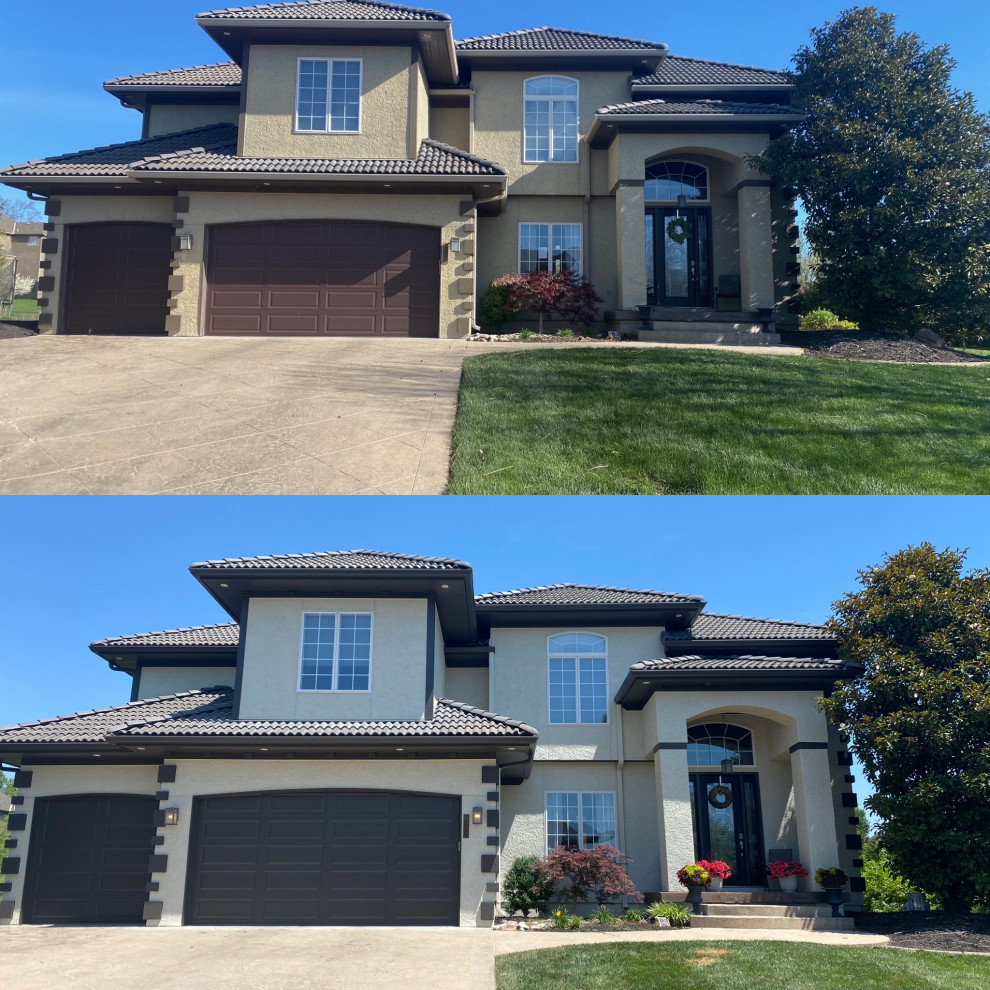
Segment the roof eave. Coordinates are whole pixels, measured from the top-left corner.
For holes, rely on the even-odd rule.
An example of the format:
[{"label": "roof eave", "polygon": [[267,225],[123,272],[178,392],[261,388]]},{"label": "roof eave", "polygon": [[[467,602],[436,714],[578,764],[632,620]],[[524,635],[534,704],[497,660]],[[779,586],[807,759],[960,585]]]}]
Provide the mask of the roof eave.
[{"label": "roof eave", "polygon": [[789,126],[798,123],[805,118],[806,114],[783,114],[777,115],[749,114],[636,114],[604,114],[596,113],[586,138],[590,145],[597,139],[602,130],[619,124],[641,124],[648,123],[669,125],[681,123],[693,124],[702,123],[713,125],[765,124],[769,126],[778,125]]},{"label": "roof eave", "polygon": [[694,639],[689,640],[665,639],[665,650],[668,657],[710,653],[749,653],[755,655],[771,650],[780,651],[779,655],[795,656],[820,655],[824,657],[835,656],[839,646],[835,639],[826,637],[818,638],[754,638]]},{"label": "roof eave", "polygon": [[767,82],[746,84],[742,83],[638,83],[634,81],[630,84],[633,94],[703,92],[745,92],[764,91],[776,93],[789,93],[797,90],[794,83],[771,83]]},{"label": "roof eave", "polygon": [[614,61],[624,63],[635,60],[636,64],[654,72],[669,53],[669,47],[664,44],[651,49],[458,49],[457,54],[461,60],[470,63],[478,60],[496,62],[509,59],[513,61],[524,60],[542,61],[548,64],[556,62],[582,60],[604,62]]},{"label": "roof eave", "polygon": [[507,185],[508,175],[452,175],[448,174],[428,175],[418,174],[354,173],[266,172],[192,170],[128,170],[128,176],[138,182],[149,179],[191,180],[196,179],[230,181],[295,182],[303,181],[322,182],[353,182],[366,183],[377,180],[388,184],[433,184],[440,182],[444,184]]},{"label": "roof eave", "polygon": [[41,183],[70,184],[101,184],[130,185],[137,186],[141,184],[127,175],[48,175],[44,174],[26,175],[8,175],[0,174],[0,183],[22,189],[28,189]]}]

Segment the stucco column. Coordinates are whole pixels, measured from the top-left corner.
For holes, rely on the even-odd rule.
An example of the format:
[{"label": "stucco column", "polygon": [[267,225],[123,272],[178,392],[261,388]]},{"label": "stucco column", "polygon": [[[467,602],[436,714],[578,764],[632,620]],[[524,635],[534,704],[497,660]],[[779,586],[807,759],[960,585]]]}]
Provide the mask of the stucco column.
[{"label": "stucco column", "polygon": [[827,745],[819,743],[798,743],[790,749],[791,764],[796,823],[800,847],[795,853],[809,871],[809,877],[800,884],[807,890],[817,890],[813,879],[816,868],[838,865],[838,847],[831,788],[828,784],[831,780]]},{"label": "stucco column", "polygon": [[619,183],[616,193],[616,225],[618,304],[619,310],[633,310],[638,306],[646,303],[645,216],[644,186],[642,181],[623,180]]},{"label": "stucco column", "polygon": [[769,180],[746,180],[738,185],[739,242],[740,252],[741,310],[750,311],[774,306],[773,256],[770,187]]},{"label": "stucco column", "polygon": [[678,869],[695,860],[690,803],[689,781],[686,743],[660,742],[654,756],[657,802],[659,819],[661,886],[662,890],[681,890],[676,875]]}]

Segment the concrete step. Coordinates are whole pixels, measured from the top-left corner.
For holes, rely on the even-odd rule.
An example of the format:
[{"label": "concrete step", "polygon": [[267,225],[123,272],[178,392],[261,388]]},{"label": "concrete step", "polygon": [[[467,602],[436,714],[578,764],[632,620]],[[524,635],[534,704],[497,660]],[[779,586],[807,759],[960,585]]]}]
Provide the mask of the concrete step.
[{"label": "concrete step", "polygon": [[779,333],[762,333],[759,324],[727,324],[721,327],[715,327],[711,324],[671,323],[661,323],[653,322],[651,331],[638,330],[639,340],[647,342],[732,345],[737,346],[777,346],[781,343]]},{"label": "concrete step", "polygon": [[[735,889],[724,889],[718,892],[706,890],[703,896],[705,905],[718,904],[755,904],[793,906],[826,904],[825,894],[820,892],[792,892],[768,891],[760,889],[743,890]],[[687,902],[687,893],[684,889],[675,891],[647,892],[646,903],[656,900],[671,902]]]},{"label": "concrete step", "polygon": [[831,917],[832,910],[829,904],[807,904],[793,905],[771,904],[730,904],[708,903],[707,896],[703,902],[703,909],[708,916],[734,917],[739,916],[784,917],[814,918]]},{"label": "concrete step", "polygon": [[854,930],[854,919],[845,917],[834,918],[830,917],[770,917],[758,915],[742,915],[726,916],[710,915],[691,915],[691,928],[721,928],[771,930],[842,931]]}]

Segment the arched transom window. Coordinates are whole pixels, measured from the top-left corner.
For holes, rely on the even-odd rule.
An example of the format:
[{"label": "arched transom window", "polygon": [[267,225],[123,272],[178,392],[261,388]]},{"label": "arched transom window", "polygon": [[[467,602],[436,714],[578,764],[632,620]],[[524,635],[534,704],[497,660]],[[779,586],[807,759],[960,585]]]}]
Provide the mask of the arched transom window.
[{"label": "arched transom window", "polygon": [[754,766],[753,740],[751,731],[742,727],[723,723],[708,723],[688,728],[688,763],[692,766],[718,766],[723,760],[732,759],[740,766]]},{"label": "arched transom window", "polygon": [[648,165],[646,169],[645,196],[646,201],[665,202],[676,202],[681,195],[685,196],[688,202],[695,201],[708,201],[709,195],[708,170],[703,166],[683,161],[663,161]]},{"label": "arched transom window", "polygon": [[556,76],[541,76],[526,80],[524,84],[524,162],[578,162],[578,82],[568,77]]},{"label": "arched transom window", "polygon": [[553,724],[606,723],[608,718],[607,642],[605,637],[594,634],[575,632],[551,636],[548,640],[549,722]]}]

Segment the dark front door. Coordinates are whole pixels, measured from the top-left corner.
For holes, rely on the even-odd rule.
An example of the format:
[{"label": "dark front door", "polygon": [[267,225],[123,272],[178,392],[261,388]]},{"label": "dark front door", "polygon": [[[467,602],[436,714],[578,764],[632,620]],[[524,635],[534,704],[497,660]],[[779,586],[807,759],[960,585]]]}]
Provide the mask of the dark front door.
[{"label": "dark front door", "polygon": [[459,912],[459,878],[460,798],[406,793],[350,791],[308,791],[248,794],[197,799],[191,840],[185,920],[187,924],[216,925],[457,925]]},{"label": "dark front door", "polygon": [[155,798],[136,796],[74,796],[37,799],[35,806],[25,890],[25,922],[37,924],[107,923],[141,923],[150,878],[149,859],[154,851],[154,816],[159,806]]},{"label": "dark front door", "polygon": [[649,207],[646,212],[646,242],[647,292],[649,305],[673,307],[710,307],[712,303],[711,250],[711,216],[708,208]]},{"label": "dark front door", "polygon": [[763,846],[760,819],[758,776],[754,774],[696,774],[690,775],[695,851],[698,859],[721,860],[728,863],[733,875],[725,882],[725,886],[762,886],[764,882]]}]

